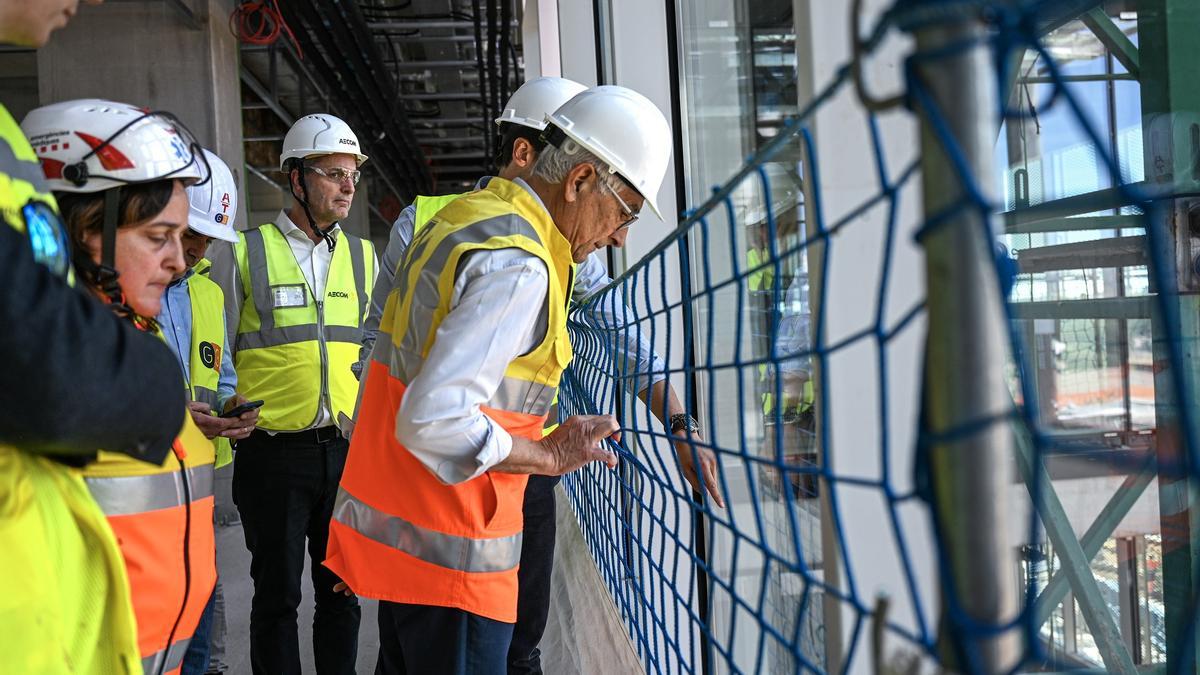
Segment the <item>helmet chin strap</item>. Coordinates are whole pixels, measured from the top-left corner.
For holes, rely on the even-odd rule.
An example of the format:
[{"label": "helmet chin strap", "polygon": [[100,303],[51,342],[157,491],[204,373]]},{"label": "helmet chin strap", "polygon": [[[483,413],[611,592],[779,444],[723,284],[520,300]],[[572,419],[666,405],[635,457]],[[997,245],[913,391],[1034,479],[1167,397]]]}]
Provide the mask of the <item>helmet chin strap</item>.
[{"label": "helmet chin strap", "polygon": [[100,291],[112,311],[119,316],[129,319],[142,330],[153,330],[157,324],[152,318],[141,317],[127,303],[119,284],[119,273],[115,266],[115,252],[122,187],[115,187],[105,191],[100,263],[95,262],[88,251],[81,245],[75,246],[73,256],[76,268]]},{"label": "helmet chin strap", "polygon": [[119,215],[119,207],[122,188],[116,187],[105,191],[103,226],[101,240],[101,261],[95,270],[95,281],[97,286],[112,304],[115,311],[126,313],[125,299],[118,283],[119,273],[115,266],[115,252]]},{"label": "helmet chin strap", "polygon": [[333,227],[337,222],[333,223],[327,228],[321,228],[317,223],[310,210],[308,200],[308,193],[303,160],[296,160],[296,167],[299,172],[299,180],[303,197],[296,194],[294,188],[291,191],[292,196],[299,202],[312,230],[322,237],[328,247],[329,252],[333,253],[337,241],[332,236]]}]

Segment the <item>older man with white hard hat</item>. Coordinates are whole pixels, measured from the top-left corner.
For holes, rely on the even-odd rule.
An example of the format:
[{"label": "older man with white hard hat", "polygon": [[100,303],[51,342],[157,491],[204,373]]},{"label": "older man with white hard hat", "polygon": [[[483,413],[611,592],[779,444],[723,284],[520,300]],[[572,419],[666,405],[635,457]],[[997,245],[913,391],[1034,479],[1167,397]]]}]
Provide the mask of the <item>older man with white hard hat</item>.
[{"label": "older man with white hard hat", "polygon": [[612,416],[572,416],[545,438],[542,431],[562,373],[572,355],[565,317],[576,264],[604,245],[622,246],[628,228],[646,202],[657,213],[655,199],[670,157],[671,135],[664,115],[644,96],[623,87],[598,87],[578,94],[548,117],[547,146],[528,180],[494,178],[483,188],[448,203],[412,240],[387,303],[367,375],[357,427],[330,528],[327,565],[356,593],[379,600],[380,652],[376,673],[503,673],[517,610],[517,570],[521,551],[523,495],[529,474],[560,475],[597,460],[615,468],[617,457],[605,444],[619,429]]},{"label": "older man with white hard hat", "polygon": [[251,574],[255,587],[251,613],[251,664],[255,673],[300,673],[297,617],[307,539],[316,604],[313,637],[316,673],[354,673],[360,612],[356,599],[333,591],[338,579],[321,564],[337,486],[349,447],[336,422],[353,414],[359,384],[350,367],[357,361],[363,321],[376,272],[376,257],[371,243],[342,231],[337,223],[348,216],[365,157],[355,134],[343,120],[325,113],[301,117],[285,136],[279,169],[286,174],[293,199],[290,208],[280,212],[274,221],[239,234],[240,243],[213,252],[211,277],[222,285],[233,330],[234,362],[241,391],[252,402],[262,401],[257,430],[237,444],[233,490],[251,555]]},{"label": "older man with white hard hat", "polygon": [[[628,320],[626,307],[620,303],[596,303],[586,308],[583,318],[594,325],[611,327],[612,347],[621,371],[631,375],[626,384],[647,404],[649,410],[680,439],[673,445],[684,476],[697,491],[704,485],[717,505],[724,505],[717,483],[715,454],[686,440],[686,432],[698,433],[698,426],[685,412],[666,375],[666,367],[654,351],[647,335],[638,329],[636,322]],[[536,675],[542,672],[539,644],[548,622],[550,587],[544,582],[552,573],[556,531],[555,488],[561,477],[533,475],[526,486],[523,510],[524,524],[519,572],[518,613],[508,654],[508,675]],[[535,161],[548,144],[542,137],[550,115],[587,86],[559,77],[542,77],[525,82],[511,97],[495,122],[502,142],[496,160],[500,179],[531,178]],[[383,267],[372,296],[372,306],[364,332],[362,359],[369,358],[396,268],[416,233],[444,207],[462,194],[417,197],[395,220],[383,258]],[[602,251],[595,252],[577,266],[571,291],[572,301],[580,301],[612,283]],[[482,190],[494,177],[484,175],[474,187]]]}]

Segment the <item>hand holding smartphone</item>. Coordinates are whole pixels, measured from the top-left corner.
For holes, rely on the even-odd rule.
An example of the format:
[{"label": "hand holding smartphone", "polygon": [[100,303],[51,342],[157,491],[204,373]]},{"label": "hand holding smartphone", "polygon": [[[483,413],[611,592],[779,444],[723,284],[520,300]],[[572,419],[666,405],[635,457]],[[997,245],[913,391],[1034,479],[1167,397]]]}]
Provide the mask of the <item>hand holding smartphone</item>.
[{"label": "hand holding smartphone", "polygon": [[219,415],[222,418],[228,418],[237,417],[242,414],[258,408],[264,405],[264,400],[258,400],[254,401],[250,401],[237,406],[230,410]]}]

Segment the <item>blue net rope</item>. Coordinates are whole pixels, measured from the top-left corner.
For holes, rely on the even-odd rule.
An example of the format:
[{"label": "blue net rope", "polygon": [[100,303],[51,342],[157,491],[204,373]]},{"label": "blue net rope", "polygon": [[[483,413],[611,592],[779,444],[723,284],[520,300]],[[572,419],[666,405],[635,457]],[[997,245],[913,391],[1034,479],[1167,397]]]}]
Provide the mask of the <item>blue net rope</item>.
[{"label": "blue net rope", "polygon": [[[897,342],[923,332],[924,301],[895,310],[889,298],[897,249],[914,230],[901,230],[902,201],[920,198],[918,161],[897,168],[888,163],[876,100],[862,114],[876,187],[834,220],[823,214],[822,153],[840,149],[816,147],[810,125],[821,108],[853,86],[856,65],[848,63],[778,134],[639,262],[574,310],[569,324],[576,356],[562,383],[560,414],[616,414],[621,426],[618,470],[588,467],[563,482],[591,554],[647,672],[821,672],[856,669],[889,654],[881,643],[900,644],[903,658],[933,660],[963,671],[984,672],[984,644],[1005,631],[1020,631],[1020,657],[1011,670],[1131,666],[1128,646],[1118,650],[1094,615],[1083,618],[1099,658],[1076,660],[1058,649],[1063,623],[1067,553],[1079,545],[1085,565],[1103,549],[1109,531],[1071,543],[1045,535],[1057,500],[1039,496],[1025,528],[1019,612],[999,624],[968,617],[952,577],[951,551],[932,505],[929,448],[1000,425],[1011,430],[1028,456],[1024,480],[1031,495],[1048,495],[1047,457],[1109,449],[1111,444],[1061,434],[1061,419],[1048,419],[1033,362],[1040,358],[1059,359],[1063,390],[1092,387],[1107,371],[1103,317],[1064,318],[1054,325],[1063,353],[1042,353],[1028,335],[1034,323],[1021,298],[1045,278],[1022,270],[1007,247],[1020,245],[996,214],[1014,205],[1013,195],[996,204],[973,174],[943,110],[917,72],[980,44],[964,43],[906,58],[902,105],[925,121],[960,177],[963,197],[948,210],[927,215],[914,232],[918,242],[964,213],[977,213],[988,241],[999,243],[990,275],[1004,295],[1011,351],[1011,409],[932,435],[920,416],[914,448],[898,448],[891,431],[898,392],[890,380]],[[938,2],[902,0],[883,16],[862,46],[864,55],[873,52],[891,31],[913,31],[961,18],[963,9],[985,11],[996,88],[1007,102],[1016,52],[1034,53],[1051,95],[1035,104],[1038,112],[1065,114],[1087,139],[1118,207],[1103,212],[1127,216],[1129,232],[1144,232],[1146,305],[1154,316],[1124,324],[1130,340],[1156,333],[1154,381],[1158,406],[1175,402],[1158,422],[1159,453],[1112,453],[1110,470],[1143,489],[1152,473],[1187,484],[1196,477],[1196,442],[1169,234],[1161,224],[1166,192],[1132,180],[1128,157],[1115,158],[1044,41],[1050,17],[1068,3]],[[839,441],[829,433],[831,399],[841,383],[828,378],[831,360],[867,347],[879,372],[871,423],[878,424],[875,476],[838,467]],[[864,225],[864,214],[883,214],[883,243],[871,322],[831,340],[828,318],[841,308],[827,304],[831,252],[844,232]],[[883,504],[897,584],[889,591],[912,607],[911,617],[895,621],[873,589],[870,561],[853,560],[847,536],[859,525],[842,504],[867,490]],[[668,434],[633,393],[649,375],[619,355],[618,343],[639,340],[658,346],[662,362],[650,379],[671,378],[704,431],[683,441]],[[1147,603],[1153,647],[1178,667],[1194,660],[1195,604],[1188,595],[1173,644],[1161,639],[1163,606]],[[698,464],[705,450],[717,458],[716,480],[730,505],[722,510],[679,478],[682,464]],[[1009,124],[1028,119],[1035,107],[1012,109],[1004,103],[994,113]],[[935,536],[917,537],[902,511],[922,513]],[[920,559],[935,560],[934,593]],[[1175,429],[1173,450],[1160,447],[1168,423]],[[1093,567],[1087,576],[1100,588],[1107,577]],[[1037,211],[1016,187],[1018,205]]]}]

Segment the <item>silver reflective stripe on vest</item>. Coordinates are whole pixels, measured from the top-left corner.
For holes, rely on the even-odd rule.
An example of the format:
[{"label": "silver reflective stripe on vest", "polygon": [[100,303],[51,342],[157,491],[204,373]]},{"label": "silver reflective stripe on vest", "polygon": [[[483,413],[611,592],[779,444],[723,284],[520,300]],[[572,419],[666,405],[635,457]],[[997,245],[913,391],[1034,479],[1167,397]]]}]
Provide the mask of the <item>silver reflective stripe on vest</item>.
[{"label": "silver reflective stripe on vest", "polygon": [[423,360],[419,355],[408,352],[396,346],[392,341],[391,335],[385,331],[381,331],[377,339],[375,348],[372,354],[372,358],[387,366],[391,377],[398,380],[407,387],[415,376],[420,372]]},{"label": "silver reflective stripe on vest", "polygon": [[192,387],[192,393],[195,401],[208,404],[215,411],[218,406],[218,395],[216,391],[205,387],[196,385]]},{"label": "silver reflective stripe on vest", "polygon": [[[245,349],[266,348],[317,340],[319,332],[317,323],[276,327],[273,314],[274,304],[267,264],[266,248],[260,228],[245,232],[247,264],[255,307],[260,319],[260,330],[238,334],[235,339],[235,352]],[[367,297],[365,263],[362,242],[347,237],[347,241],[353,244],[349,247],[356,288],[360,303],[359,324],[364,320]],[[341,342],[357,345],[361,343],[361,328],[357,326],[326,325],[324,333],[326,342]]]},{"label": "silver reflective stripe on vest", "polygon": [[[485,405],[491,408],[538,416],[548,414],[557,393],[558,388],[504,375],[497,390]],[[419,356],[395,346],[387,332],[381,332],[372,355],[373,359],[388,367],[389,375],[406,386],[421,372],[423,361]]]},{"label": "silver reflective stripe on vest", "polygon": [[[108,477],[86,477],[87,487],[106,516],[130,515],[179,506],[185,503],[183,476],[179,470],[165,473],[140,476]],[[214,465],[207,464],[196,467],[192,467],[187,470],[191,477],[191,496],[192,502],[213,496]]]},{"label": "silver reflective stripe on vest", "polygon": [[32,184],[36,191],[44,193],[49,192],[40,162],[23,160],[18,158],[10,143],[0,136],[0,171],[11,176]]},{"label": "silver reflective stripe on vest", "polygon": [[[439,307],[440,291],[439,287],[440,276],[450,255],[457,246],[468,243],[483,243],[495,237],[510,236],[523,236],[541,244],[541,237],[528,221],[515,213],[484,219],[451,233],[438,242],[437,247],[422,267],[435,273],[430,278],[417,279],[413,292],[414,296],[406,332],[401,338],[400,345],[409,352],[422,354],[424,343],[432,328],[434,309]],[[429,237],[421,234],[434,230],[426,228],[415,237],[398,273],[397,279],[408,279],[416,262],[422,258],[429,243]]]},{"label": "silver reflective stripe on vest", "polygon": [[366,306],[368,297],[366,286],[366,273],[363,247],[364,243],[346,237],[348,242],[352,269],[358,303],[358,323],[364,321],[366,314]]},{"label": "silver reflective stripe on vest", "polygon": [[544,415],[548,413],[557,393],[557,388],[521,379],[505,376],[502,380],[496,392],[488,402],[487,407],[538,416]]},{"label": "silver reflective stripe on vest", "polygon": [[401,518],[383,513],[358,500],[340,487],[332,516],[334,520],[379,543],[395,549],[428,563],[453,570],[471,573],[486,573],[512,570],[519,564],[522,541],[522,533],[491,539],[474,539],[442,533],[420,527]]},{"label": "silver reflective stripe on vest", "polygon": [[[271,293],[265,244],[260,228],[245,231],[247,265],[252,295],[254,299],[254,306],[260,320],[260,332],[270,331],[274,326],[274,319],[273,314],[274,302]],[[237,349],[242,348],[238,344]]]},{"label": "silver reflective stripe on vest", "polygon": [[[265,348],[318,340],[318,323],[293,326],[287,326],[239,334],[235,341],[235,349],[239,352],[246,349]],[[330,325],[326,325],[324,332],[326,342],[341,342],[357,345],[361,343],[361,329],[357,327]]]},{"label": "silver reflective stripe on vest", "polygon": [[142,665],[145,675],[153,675],[170,672],[181,667],[185,654],[192,638],[188,637],[177,641],[167,650],[163,650],[142,658]]}]

